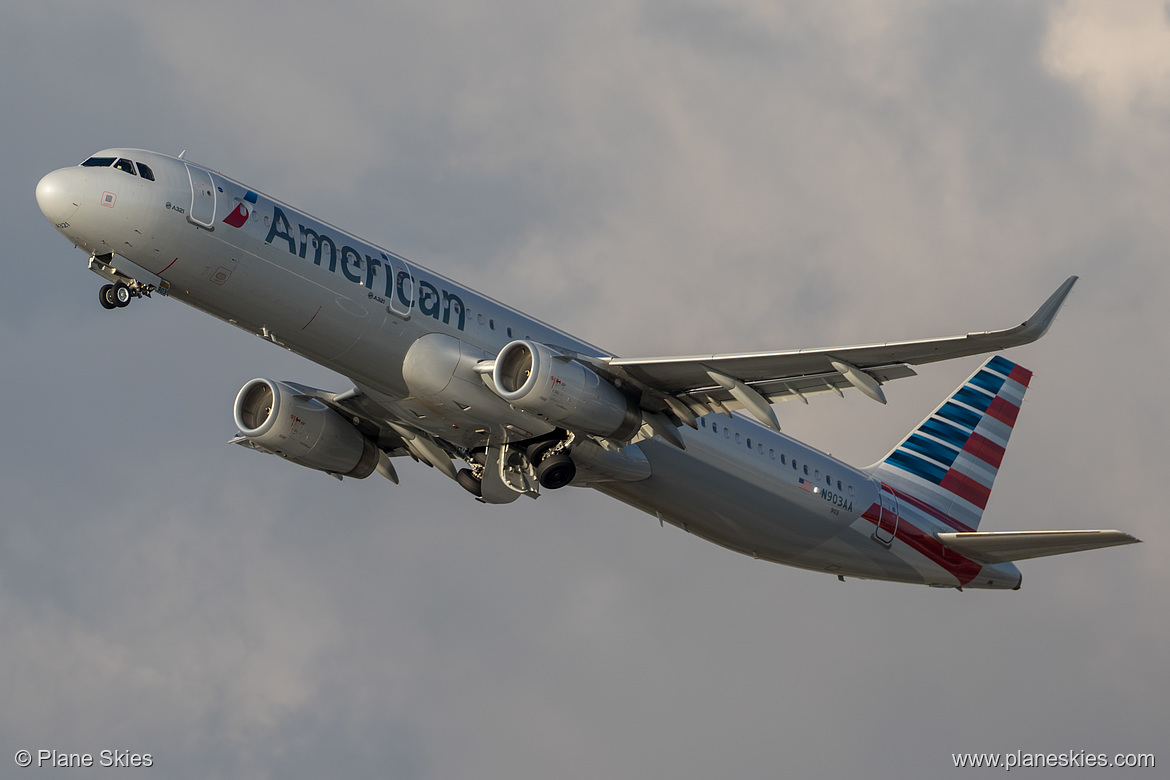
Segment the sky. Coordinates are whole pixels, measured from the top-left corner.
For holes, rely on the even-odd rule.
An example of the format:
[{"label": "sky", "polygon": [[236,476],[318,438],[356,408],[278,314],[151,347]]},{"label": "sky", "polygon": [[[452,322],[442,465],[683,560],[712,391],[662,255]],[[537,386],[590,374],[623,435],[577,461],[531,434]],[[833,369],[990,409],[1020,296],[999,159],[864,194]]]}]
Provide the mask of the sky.
[{"label": "sky", "polygon": [[[1168,764],[1170,544],[1159,496],[1166,477],[1170,212],[1170,4],[1157,0],[795,2],[659,0],[272,3],[19,0],[6,6],[0,32],[1,205],[9,277],[0,290],[0,358],[10,398],[0,408],[0,760],[8,777],[84,777],[95,770],[16,770],[16,750],[151,753],[155,774],[172,778],[687,778],[976,776],[997,770],[953,770],[953,752],[1152,753]],[[950,335],[1016,325],[1072,273],[1082,278],[1048,336],[1007,355],[1036,373],[981,529],[1121,528],[1145,540],[1141,545],[1024,562],[1020,592],[964,592],[836,578],[751,560],[702,541],[591,491],[568,489],[502,507],[483,506],[434,469],[400,463],[401,485],[330,477],[229,445],[235,392],[257,375],[345,391],[348,380],[168,299],[104,311],[84,258],[43,219],[32,196],[39,177],[112,145],[180,153],[626,357],[795,348]],[[877,460],[979,364],[973,358],[931,366],[886,387],[887,407],[854,393],[775,407],[785,431],[860,466]],[[1154,777],[1157,770],[1014,770],[1011,777]]]}]

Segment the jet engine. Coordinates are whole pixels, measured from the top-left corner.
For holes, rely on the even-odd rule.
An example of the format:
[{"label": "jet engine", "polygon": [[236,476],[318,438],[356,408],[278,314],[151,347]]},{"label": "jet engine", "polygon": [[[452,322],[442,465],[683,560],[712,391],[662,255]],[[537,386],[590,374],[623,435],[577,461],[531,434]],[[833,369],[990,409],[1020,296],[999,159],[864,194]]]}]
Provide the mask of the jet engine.
[{"label": "jet engine", "polygon": [[257,377],[244,385],[237,396],[233,410],[234,420],[241,434],[251,443],[300,465],[338,475],[364,479],[374,471],[379,461],[379,450],[356,427],[321,401],[288,384]]},{"label": "jet engine", "polygon": [[527,340],[516,340],[505,345],[496,358],[492,374],[492,388],[496,394],[517,408],[566,428],[627,441],[638,431],[642,424],[641,411],[633,401],[606,380],[577,360],[557,353],[545,345]]}]

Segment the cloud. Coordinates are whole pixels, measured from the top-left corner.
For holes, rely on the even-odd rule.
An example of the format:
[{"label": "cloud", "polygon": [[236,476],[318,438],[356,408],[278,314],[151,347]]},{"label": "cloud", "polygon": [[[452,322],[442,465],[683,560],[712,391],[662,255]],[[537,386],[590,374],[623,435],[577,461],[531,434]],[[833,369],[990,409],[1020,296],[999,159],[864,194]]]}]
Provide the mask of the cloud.
[{"label": "cloud", "polygon": [[1045,62],[1053,73],[1075,85],[1104,118],[1115,121],[1163,112],[1170,106],[1170,14],[1165,3],[1157,0],[1127,0],[1111,5],[1108,10],[1089,2],[1064,3],[1053,8],[1044,54]]},{"label": "cloud", "polygon": [[[6,16],[0,73],[9,186],[0,190],[11,279],[0,291],[0,349],[9,391],[0,450],[0,678],[6,681],[0,748],[153,751],[167,776],[636,777],[930,775],[960,750],[1156,750],[1167,715],[1163,667],[1170,635],[1156,619],[1168,584],[1157,500],[1165,437],[1166,270],[1165,13],[1160,4],[1093,4],[648,2],[548,3],[213,3],[183,8],[132,1],[22,5]],[[97,279],[37,211],[31,192],[42,173],[121,143],[188,155],[596,343],[629,355],[778,348],[944,335],[1014,325],[1072,272],[1083,279],[1050,335],[1012,355],[1037,373],[984,523],[989,528],[1122,527],[1148,540],[1145,545],[1027,563],[1018,594],[953,593],[824,577],[738,557],[594,493],[566,491],[502,508],[481,506],[432,469],[403,462],[399,487],[378,478],[342,482],[229,445],[231,398],[254,375],[344,390],[348,380],[176,303],[157,299],[111,313],[96,306]],[[889,387],[887,408],[855,397],[777,406],[783,430],[858,464],[875,460],[963,378],[966,364],[934,367]]]}]

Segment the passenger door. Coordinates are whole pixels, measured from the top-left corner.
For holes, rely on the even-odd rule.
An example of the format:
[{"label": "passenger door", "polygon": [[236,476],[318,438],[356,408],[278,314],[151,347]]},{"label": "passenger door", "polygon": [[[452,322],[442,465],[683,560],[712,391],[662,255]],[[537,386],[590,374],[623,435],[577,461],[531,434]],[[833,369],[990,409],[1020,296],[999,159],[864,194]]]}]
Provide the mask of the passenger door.
[{"label": "passenger door", "polygon": [[217,202],[215,186],[212,176],[209,172],[186,163],[187,171],[191,188],[191,204],[187,214],[188,220],[197,226],[210,230],[214,229],[215,210]]}]

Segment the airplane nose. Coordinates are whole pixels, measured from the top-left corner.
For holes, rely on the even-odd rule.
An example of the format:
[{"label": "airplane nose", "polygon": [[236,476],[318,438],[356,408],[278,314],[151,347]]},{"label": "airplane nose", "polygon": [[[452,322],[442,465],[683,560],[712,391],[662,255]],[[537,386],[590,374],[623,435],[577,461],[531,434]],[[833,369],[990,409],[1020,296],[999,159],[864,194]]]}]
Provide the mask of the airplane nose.
[{"label": "airplane nose", "polygon": [[39,182],[36,188],[36,199],[41,210],[48,220],[55,225],[67,222],[76,212],[81,205],[87,182],[84,171],[79,167],[70,167],[56,170],[44,176]]}]

